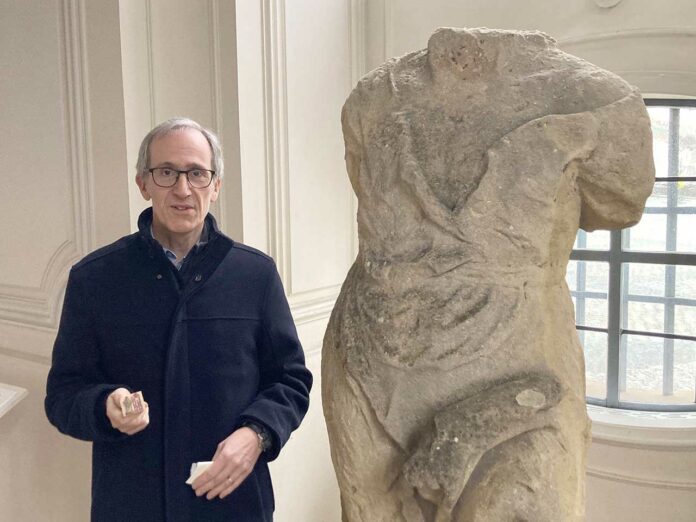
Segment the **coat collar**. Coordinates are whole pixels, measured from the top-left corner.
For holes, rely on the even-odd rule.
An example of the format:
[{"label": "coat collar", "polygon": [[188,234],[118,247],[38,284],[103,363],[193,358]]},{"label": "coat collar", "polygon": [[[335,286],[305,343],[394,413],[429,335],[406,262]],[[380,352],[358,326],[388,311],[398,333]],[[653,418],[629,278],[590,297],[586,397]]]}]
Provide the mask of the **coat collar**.
[{"label": "coat collar", "polygon": [[[153,220],[153,210],[151,206],[141,213],[138,219],[138,233],[143,240],[151,247],[155,245],[154,240],[150,232],[150,228]],[[222,234],[221,233],[217,224],[216,220],[212,214],[208,213],[205,219],[205,226],[208,236],[208,242],[212,241]]]}]

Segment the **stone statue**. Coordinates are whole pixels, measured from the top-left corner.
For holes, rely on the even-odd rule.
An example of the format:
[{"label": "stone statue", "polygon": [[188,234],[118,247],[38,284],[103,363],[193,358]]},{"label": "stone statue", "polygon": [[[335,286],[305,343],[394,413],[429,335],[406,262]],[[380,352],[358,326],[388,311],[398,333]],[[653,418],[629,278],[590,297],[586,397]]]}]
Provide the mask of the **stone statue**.
[{"label": "stone statue", "polygon": [[361,79],[344,106],[342,117],[348,175],[358,199],[359,253],[341,290],[324,339],[322,377],[324,409],[341,496],[344,521],[509,521],[554,522],[583,520],[585,455],[590,423],[586,414],[583,353],[574,328],[573,304],[563,277],[578,227],[586,230],[623,228],[638,222],[654,180],[650,123],[640,94],[619,77],[559,50],[553,39],[539,32],[440,29],[431,36],[426,49],[390,60]]}]

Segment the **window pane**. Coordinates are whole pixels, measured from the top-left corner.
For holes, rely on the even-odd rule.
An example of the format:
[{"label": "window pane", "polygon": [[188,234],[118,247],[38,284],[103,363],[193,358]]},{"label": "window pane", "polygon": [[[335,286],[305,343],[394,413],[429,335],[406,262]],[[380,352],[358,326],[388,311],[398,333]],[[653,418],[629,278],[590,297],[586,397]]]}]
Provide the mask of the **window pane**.
[{"label": "window pane", "polygon": [[[680,181],[676,183],[676,198],[678,207],[685,207],[693,209],[696,211],[696,182],[686,182]],[[696,174],[691,174],[690,176],[696,177]],[[663,185],[668,184],[664,182]]]},{"label": "window pane", "polygon": [[626,324],[628,329],[635,330],[662,333],[664,326],[664,305],[659,303],[652,303],[629,301],[627,308],[627,319],[624,324]]},{"label": "window pane", "polygon": [[608,263],[604,262],[582,261],[573,261],[569,263],[566,275],[566,279],[570,288],[579,292],[598,292],[603,294],[601,297],[605,298],[608,290]]},{"label": "window pane", "polygon": [[684,214],[677,217],[677,232],[676,251],[690,253],[696,252],[696,214]]},{"label": "window pane", "polygon": [[645,205],[647,213],[654,213],[663,214],[667,212],[666,207],[680,207],[680,212],[683,208],[692,208],[696,207],[696,182],[686,181],[663,181],[657,180],[654,185],[653,190]]},{"label": "window pane", "polygon": [[568,287],[571,292],[577,289],[577,266],[578,262],[573,260],[568,262],[566,273],[566,282]]},{"label": "window pane", "polygon": [[601,296],[594,295],[593,297],[599,297],[606,298],[606,294],[608,290],[608,276],[609,272],[608,263],[604,262],[584,261],[569,261],[566,273],[566,280],[570,290],[580,292],[590,292],[601,293]]},{"label": "window pane", "polygon": [[684,335],[696,337],[696,267],[687,266],[638,264],[626,264],[624,287],[628,286],[628,293],[623,296],[626,304],[624,308],[626,315],[623,325],[628,329],[651,332]]},{"label": "window pane", "polygon": [[608,250],[610,247],[610,232],[605,230],[600,230],[589,233],[583,230],[579,230],[574,244],[573,249]]},{"label": "window pane", "polygon": [[[670,184],[669,182],[655,182],[652,193],[646,202],[646,209],[654,208],[656,207],[662,209],[668,205],[668,192]],[[657,157],[655,157],[655,161],[657,162]]]},{"label": "window pane", "polygon": [[680,108],[680,114],[679,145],[680,149],[679,160],[680,165],[679,172],[680,176],[696,177],[696,108]]},{"label": "window pane", "polygon": [[668,162],[669,118],[670,107],[649,107],[648,110],[652,125],[653,139],[653,150],[656,172],[656,176],[660,177],[664,177],[668,176]]},{"label": "window pane", "polygon": [[674,395],[680,402],[687,403],[692,403],[696,402],[696,342],[692,341],[678,340],[674,340]]},{"label": "window pane", "polygon": [[607,328],[607,317],[608,267],[608,263],[602,262],[570,261],[566,274],[566,278],[575,307],[576,324],[586,326]]},{"label": "window pane", "polygon": [[[629,297],[646,296],[664,297],[666,295],[673,295],[679,299],[691,299],[696,305],[696,266],[684,266],[630,263],[625,263],[624,268],[624,286],[628,288]],[[665,284],[665,271],[671,271],[674,275],[674,283],[669,281]]]},{"label": "window pane", "polygon": [[621,368],[620,383],[621,381],[620,401],[660,404],[688,404],[694,402],[696,375],[696,342],[663,340],[659,338],[640,336],[626,336],[626,356]]},{"label": "window pane", "polygon": [[[696,252],[696,236],[694,232],[696,225],[696,182],[661,182],[657,181],[655,185],[651,196],[646,203],[646,209],[639,223],[632,228],[624,230],[622,236],[623,247],[628,250],[681,252],[688,253]],[[666,217],[672,215],[671,222]]]},{"label": "window pane", "polygon": [[676,284],[675,293],[676,297],[696,300],[696,266],[676,266]]},{"label": "window pane", "polygon": [[586,378],[587,396],[593,397],[599,399],[606,399],[607,377],[607,334],[596,332],[578,330],[578,335],[581,343],[584,349],[586,372]]},{"label": "window pane", "polygon": [[624,249],[629,250],[654,251],[665,251],[666,245],[666,215],[662,214],[644,214],[639,223],[632,227],[623,231],[622,236]]},{"label": "window pane", "polygon": [[601,299],[581,297],[573,297],[576,313],[576,323],[577,325],[607,328],[607,303],[606,299]]},{"label": "window pane", "polygon": [[690,306],[676,305],[674,313],[674,323],[673,328],[667,327],[667,333],[696,337],[696,302],[694,305]]},{"label": "window pane", "polygon": [[628,287],[628,294],[632,295],[653,296],[665,296],[665,265],[629,263],[625,265],[624,276],[624,288]]}]

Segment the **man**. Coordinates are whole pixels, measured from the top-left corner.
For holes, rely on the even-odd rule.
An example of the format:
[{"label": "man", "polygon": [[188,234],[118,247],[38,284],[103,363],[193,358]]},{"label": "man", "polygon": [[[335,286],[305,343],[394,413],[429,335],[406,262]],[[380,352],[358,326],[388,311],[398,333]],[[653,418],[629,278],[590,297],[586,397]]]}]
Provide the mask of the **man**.
[{"label": "man", "polygon": [[[208,209],[219,195],[223,172],[222,156],[217,136],[190,119],[173,119],[156,126],[142,141],[135,178],[142,194],[153,205],[139,217],[139,231],[90,254],[71,269],[48,382],[45,405],[48,418],[62,433],[93,442],[92,521],[272,521],[274,502],[267,462],[274,459],[306,413],[312,378],[304,363],[304,357],[279,277],[271,258],[222,235]],[[123,399],[140,390],[144,399],[142,412],[123,413]],[[190,485],[186,484],[193,463],[213,460],[209,468]]]}]

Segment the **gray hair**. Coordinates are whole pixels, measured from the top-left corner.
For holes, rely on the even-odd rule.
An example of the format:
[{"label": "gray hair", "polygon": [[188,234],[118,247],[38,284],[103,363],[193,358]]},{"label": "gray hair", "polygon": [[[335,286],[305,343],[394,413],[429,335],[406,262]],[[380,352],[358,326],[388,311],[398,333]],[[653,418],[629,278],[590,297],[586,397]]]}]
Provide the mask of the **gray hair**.
[{"label": "gray hair", "polygon": [[224,165],[222,152],[220,142],[216,134],[202,126],[192,119],[179,117],[167,120],[154,127],[145,137],[142,142],[140,147],[136,165],[137,176],[144,175],[149,167],[150,155],[150,144],[157,138],[165,136],[173,132],[184,129],[192,129],[197,130],[202,133],[210,145],[212,169],[218,178],[222,179],[224,172]]}]

